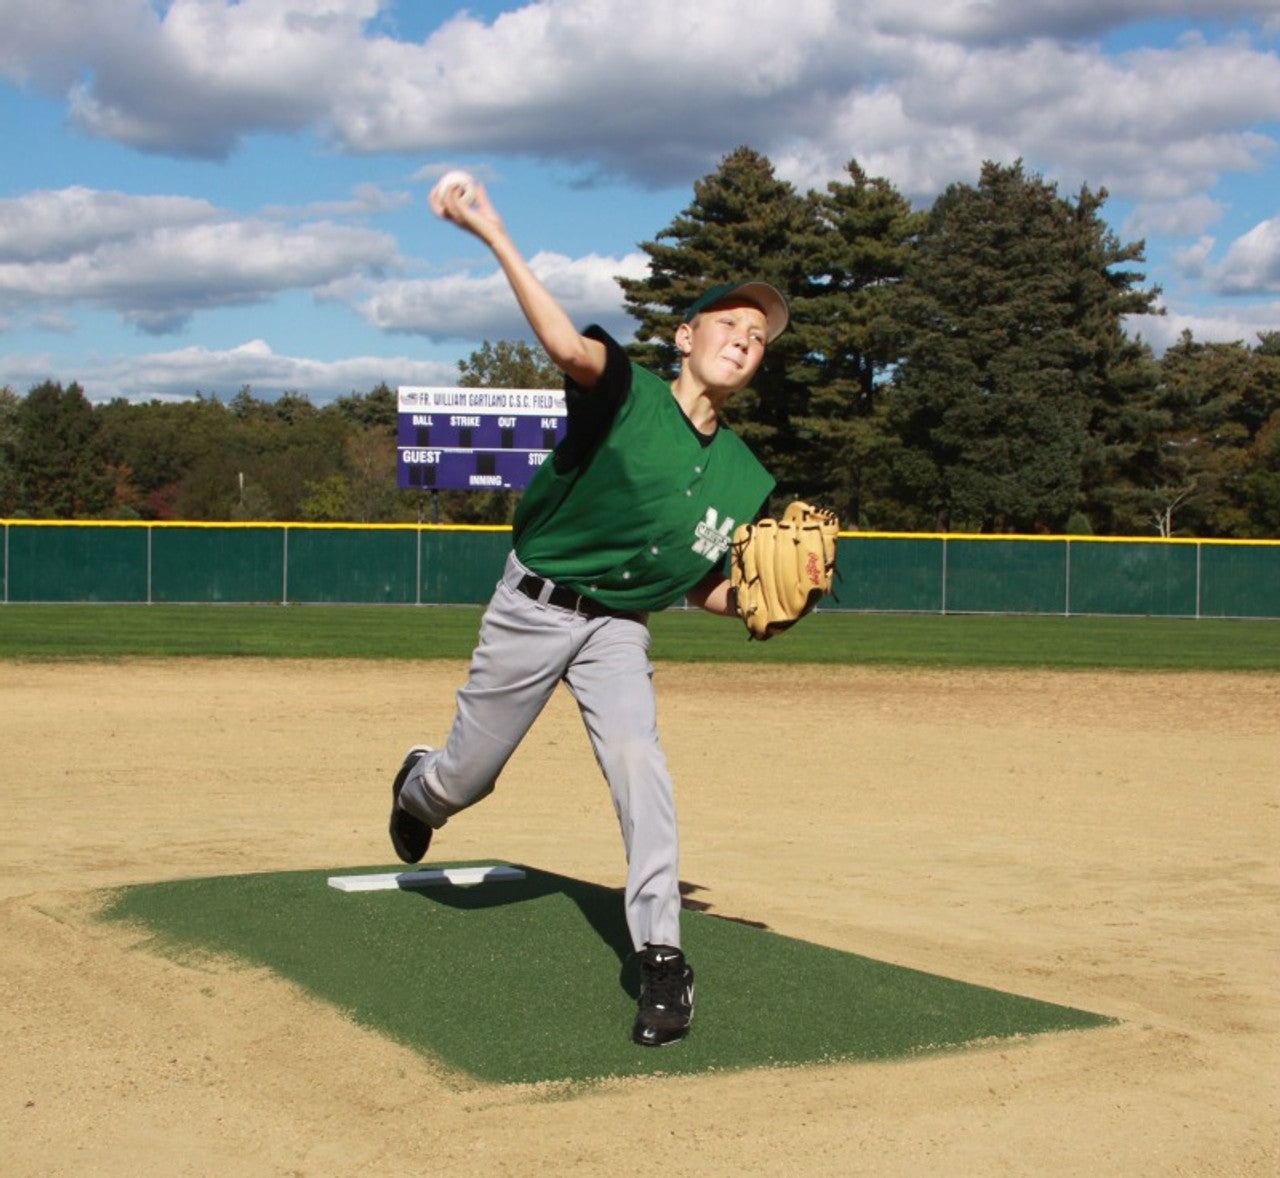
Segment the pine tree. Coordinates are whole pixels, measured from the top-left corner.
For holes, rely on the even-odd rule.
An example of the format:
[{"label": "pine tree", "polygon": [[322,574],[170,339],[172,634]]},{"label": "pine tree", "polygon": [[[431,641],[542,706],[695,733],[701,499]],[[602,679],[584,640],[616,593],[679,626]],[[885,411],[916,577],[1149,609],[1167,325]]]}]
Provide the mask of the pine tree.
[{"label": "pine tree", "polygon": [[1121,316],[1149,309],[1157,292],[1134,289],[1142,276],[1114,266],[1141,259],[1141,245],[1120,246],[1098,215],[1106,194],[1083,191],[1075,203],[1059,197],[1055,186],[1024,172],[1020,162],[1008,167],[986,163],[977,186],[953,185],[935,202],[909,266],[897,306],[909,342],[894,387],[890,416],[902,444],[894,459],[895,491],[916,508],[917,522],[942,529],[1045,531],[1062,529],[1080,502],[1091,419],[1124,355]]},{"label": "pine tree", "polygon": [[796,421],[797,436],[811,446],[810,493],[837,511],[850,526],[877,512],[875,501],[864,502],[865,471],[882,459],[887,444],[886,421],[880,395],[884,375],[899,358],[900,339],[892,319],[892,298],[924,219],[886,179],[869,177],[855,160],[846,165],[848,181],[830,181],[824,193],[810,195],[816,214],[816,231],[807,246],[810,277],[803,305],[803,334],[808,350],[791,371],[792,378],[810,389],[807,412]]}]

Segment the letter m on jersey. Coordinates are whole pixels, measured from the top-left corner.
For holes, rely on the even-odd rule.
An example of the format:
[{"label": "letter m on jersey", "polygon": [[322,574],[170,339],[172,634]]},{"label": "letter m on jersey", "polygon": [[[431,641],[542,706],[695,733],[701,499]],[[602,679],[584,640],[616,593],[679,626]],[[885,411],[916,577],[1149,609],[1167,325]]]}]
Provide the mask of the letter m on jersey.
[{"label": "letter m on jersey", "polygon": [[694,551],[704,556],[713,563],[721,558],[730,547],[735,521],[732,517],[727,517],[722,521],[718,521],[718,513],[714,507],[708,507],[705,518],[696,525],[694,542],[692,546]]}]

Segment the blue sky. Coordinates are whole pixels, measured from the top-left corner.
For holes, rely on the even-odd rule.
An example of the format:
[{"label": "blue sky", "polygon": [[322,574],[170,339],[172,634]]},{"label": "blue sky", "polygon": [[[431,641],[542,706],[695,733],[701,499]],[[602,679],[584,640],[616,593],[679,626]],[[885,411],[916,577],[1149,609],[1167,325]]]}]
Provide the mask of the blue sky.
[{"label": "blue sky", "polygon": [[511,298],[479,244],[429,214],[424,197],[438,174],[459,165],[480,175],[525,255],[575,318],[630,333],[615,278],[645,271],[637,244],[658,234],[692,199],[692,184],[742,143],[763,152],[801,191],[840,177],[851,158],[923,206],[950,182],[975,182],[983,160],[1023,161],[1071,195],[1084,183],[1110,192],[1104,215],[1123,240],[1147,239],[1147,282],[1162,287],[1165,316],[1132,325],[1160,351],[1187,328],[1200,340],[1255,340],[1259,331],[1280,330],[1280,0],[797,0],[763,6],[732,0],[560,0],[466,5],[352,0],[4,0],[0,5],[0,126],[6,147],[0,182],[0,383],[21,393],[42,380],[78,381],[92,400],[303,390],[316,403],[378,384],[454,384],[458,362],[487,339],[526,338]]}]

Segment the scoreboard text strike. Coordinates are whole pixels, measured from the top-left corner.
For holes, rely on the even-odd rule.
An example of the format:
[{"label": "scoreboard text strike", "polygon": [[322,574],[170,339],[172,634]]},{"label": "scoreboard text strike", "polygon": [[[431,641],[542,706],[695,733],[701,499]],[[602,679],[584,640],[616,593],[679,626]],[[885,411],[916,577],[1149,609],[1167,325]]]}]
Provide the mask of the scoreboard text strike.
[{"label": "scoreboard text strike", "polygon": [[402,488],[466,490],[490,489],[523,490],[537,468],[563,436],[567,418],[563,391],[542,389],[451,388],[403,386],[398,389],[398,486]]}]

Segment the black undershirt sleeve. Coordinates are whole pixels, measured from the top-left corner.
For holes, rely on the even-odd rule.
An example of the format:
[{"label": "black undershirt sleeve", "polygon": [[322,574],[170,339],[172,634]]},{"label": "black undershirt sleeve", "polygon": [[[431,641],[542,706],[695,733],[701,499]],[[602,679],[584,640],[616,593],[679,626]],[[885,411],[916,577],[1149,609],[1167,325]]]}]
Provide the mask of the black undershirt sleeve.
[{"label": "black undershirt sleeve", "polygon": [[631,363],[622,346],[598,325],[591,325],[583,333],[586,337],[602,343],[606,349],[605,369],[595,386],[587,391],[566,376],[565,385],[567,418],[565,435],[553,452],[554,468],[558,474],[564,474],[582,464],[605,437],[628,394],[631,383]]}]

